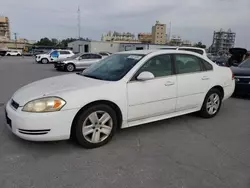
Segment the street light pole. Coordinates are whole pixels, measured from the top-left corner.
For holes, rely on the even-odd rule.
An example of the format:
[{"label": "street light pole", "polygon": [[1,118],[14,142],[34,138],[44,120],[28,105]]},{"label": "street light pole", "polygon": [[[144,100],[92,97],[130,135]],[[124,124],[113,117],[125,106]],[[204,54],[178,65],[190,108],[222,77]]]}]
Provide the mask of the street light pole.
[{"label": "street light pole", "polygon": [[17,34],[19,33],[14,33],[15,38],[14,36],[15,39],[15,44],[17,50]]}]

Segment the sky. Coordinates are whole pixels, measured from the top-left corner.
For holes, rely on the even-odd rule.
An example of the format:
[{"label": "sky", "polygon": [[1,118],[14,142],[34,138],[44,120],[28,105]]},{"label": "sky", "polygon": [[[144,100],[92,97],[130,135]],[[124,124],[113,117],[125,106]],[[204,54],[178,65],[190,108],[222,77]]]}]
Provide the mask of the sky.
[{"label": "sky", "polygon": [[169,33],[170,21],[172,26],[171,34],[180,36],[184,39],[194,42],[202,42],[209,46],[211,45],[214,30],[218,30],[222,29],[226,30],[230,29],[236,33],[236,46],[250,49],[250,0],[40,0],[2,0],[0,3],[0,15],[8,16],[10,20],[12,35],[15,31],[20,38],[26,38],[32,40],[38,40],[43,37],[55,38],[60,39],[70,37],[74,38],[78,36],[77,21],[77,10],[79,5],[81,12],[81,35],[84,39],[87,37],[94,40],[100,40],[102,34],[109,31],[130,32],[137,34],[140,32],[151,32],[152,26],[157,20],[163,23],[167,24],[167,33]]}]

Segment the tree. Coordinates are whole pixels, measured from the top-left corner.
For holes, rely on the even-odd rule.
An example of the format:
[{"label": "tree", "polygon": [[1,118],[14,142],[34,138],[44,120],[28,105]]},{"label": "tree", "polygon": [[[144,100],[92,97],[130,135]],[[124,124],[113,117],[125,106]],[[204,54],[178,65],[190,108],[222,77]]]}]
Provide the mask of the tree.
[{"label": "tree", "polygon": [[206,45],[202,44],[201,40],[200,42],[194,44],[193,46],[196,47],[202,48],[206,49]]},{"label": "tree", "polygon": [[50,40],[49,38],[45,37],[46,38],[41,38],[39,42],[38,40],[37,44],[36,42],[35,45],[46,46],[55,46],[57,44],[58,40],[56,39],[54,39]]},{"label": "tree", "polygon": [[68,45],[68,43],[78,40],[86,41],[90,41],[90,39],[86,38],[82,38],[78,39],[74,38],[70,38],[64,39],[60,41],[58,39],[54,38],[53,38],[50,40],[49,38],[45,37],[43,38],[42,38],[36,43],[35,44],[35,45],[46,46],[54,46],[62,48],[66,48]]}]

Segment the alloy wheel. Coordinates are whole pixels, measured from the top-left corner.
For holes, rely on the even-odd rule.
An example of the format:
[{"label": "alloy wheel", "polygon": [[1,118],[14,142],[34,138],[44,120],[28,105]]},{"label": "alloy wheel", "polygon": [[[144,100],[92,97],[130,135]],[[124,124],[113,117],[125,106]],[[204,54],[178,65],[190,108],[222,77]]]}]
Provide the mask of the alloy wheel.
[{"label": "alloy wheel", "polygon": [[207,101],[206,107],[207,111],[210,115],[214,115],[218,110],[220,106],[220,98],[218,94],[216,93],[214,93],[210,95]]},{"label": "alloy wheel", "polygon": [[74,66],[70,64],[68,66],[67,64],[67,69],[70,73],[71,72],[74,70]]},{"label": "alloy wheel", "polygon": [[83,135],[86,140],[91,143],[98,143],[102,142],[106,139],[108,138],[108,137],[111,133],[113,126],[113,121],[111,117],[107,112],[103,111],[95,111],[88,116],[83,123],[82,132]]}]

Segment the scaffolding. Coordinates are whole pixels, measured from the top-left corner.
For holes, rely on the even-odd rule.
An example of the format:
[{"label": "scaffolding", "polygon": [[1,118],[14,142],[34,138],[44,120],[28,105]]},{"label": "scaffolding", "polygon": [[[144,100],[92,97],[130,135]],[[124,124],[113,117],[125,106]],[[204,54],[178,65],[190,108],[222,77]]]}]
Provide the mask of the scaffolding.
[{"label": "scaffolding", "polygon": [[215,54],[222,53],[228,53],[229,49],[234,47],[236,35],[236,33],[232,32],[230,28],[228,31],[223,31],[222,29],[219,31],[214,31],[213,39],[213,43],[211,47],[211,52]]}]

